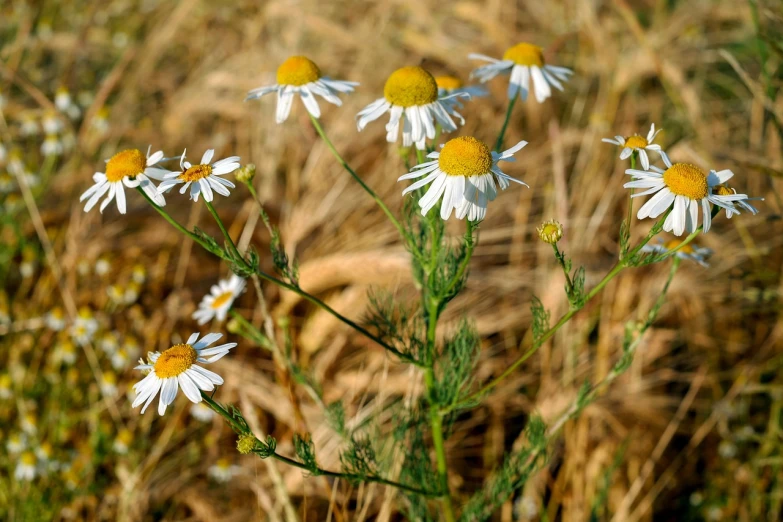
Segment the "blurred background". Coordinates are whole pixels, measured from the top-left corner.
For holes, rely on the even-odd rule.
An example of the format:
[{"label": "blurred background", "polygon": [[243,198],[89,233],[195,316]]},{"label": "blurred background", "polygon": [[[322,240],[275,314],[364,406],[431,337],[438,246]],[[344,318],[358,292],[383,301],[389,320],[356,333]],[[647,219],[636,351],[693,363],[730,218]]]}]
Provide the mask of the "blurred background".
[{"label": "blurred background", "polygon": [[[631,521],[672,520],[781,520],[783,503],[783,366],[781,309],[783,125],[783,7],[778,0],[569,0],[544,2],[395,0],[379,2],[144,0],[4,2],[0,7],[0,282],[0,518],[7,520],[403,520],[403,499],[387,487],[332,482],[236,452],[234,434],[222,421],[180,397],[164,418],[130,409],[129,388],[141,378],[131,367],[147,351],[161,350],[197,331],[226,331],[225,323],[199,328],[190,317],[201,297],[229,268],[177,234],[136,192],[128,192],[128,212],[84,213],[77,199],[113,152],[130,147],[198,157],[207,147],[257,165],[255,186],[289,253],[300,263],[301,285],[356,321],[365,316],[371,289],[386,289],[404,302],[416,300],[408,255],[385,217],[319,141],[299,100],[286,124],[274,124],[275,96],[244,103],[247,90],[275,82],[275,68],[291,54],[306,54],[330,77],[361,82],[340,108],[321,102],[323,125],[345,158],[397,213],[405,164],[379,121],[357,134],[354,115],[381,94],[386,77],[396,68],[415,64],[468,81],[471,51],[500,57],[505,49],[523,40],[543,46],[546,62],[574,69],[572,82],[545,103],[517,103],[505,142],[530,141],[505,171],[531,187],[513,186],[494,202],[482,227],[467,290],[448,306],[441,333],[467,316],[483,338],[477,380],[482,383],[506,368],[530,341],[530,298],[537,295],[555,318],[567,311],[561,270],[534,230],[544,219],[557,218],[566,228],[562,246],[593,286],[617,260],[619,224],[627,211],[626,164],[601,138],[647,132],[652,122],[664,129],[657,140],[674,160],[736,173],[732,184],[741,192],[765,198],[758,216],[719,217],[697,244],[715,251],[708,268],[684,261],[655,326],[647,332],[631,368],[550,445],[547,463],[494,514],[494,520]],[[452,487],[458,504],[479,488],[508,452],[524,443],[523,428],[532,413],[552,422],[570,405],[584,381],[600,381],[619,357],[626,321],[641,319],[659,294],[669,266],[656,265],[625,271],[480,406],[457,418],[447,445]],[[326,403],[343,400],[348,426],[368,425],[379,437],[390,432],[396,406],[412,402],[422,391],[419,374],[298,297],[264,284],[263,290],[279,343],[290,342],[296,362],[321,386]],[[281,454],[292,455],[292,434],[311,432],[321,467],[338,470],[344,442],[331,428],[319,406],[259,348],[234,337],[241,345],[212,368],[226,379],[215,398],[239,405],[257,435],[274,434]],[[270,272],[269,237],[246,190],[239,186],[230,198],[217,197],[215,206],[241,245],[255,244]],[[462,133],[493,143],[504,117],[507,77],[487,83],[491,96],[467,102]],[[203,208],[172,192],[167,209],[181,222],[220,235]],[[267,315],[252,287],[235,306],[258,326]],[[98,329],[86,340],[70,327],[78,314]],[[20,462],[35,466],[34,480],[14,478]],[[652,222],[635,222],[634,238],[645,235]],[[21,167],[29,191],[6,171]],[[392,452],[387,460],[393,477],[402,457]],[[463,231],[455,219],[449,230],[456,239]]]}]

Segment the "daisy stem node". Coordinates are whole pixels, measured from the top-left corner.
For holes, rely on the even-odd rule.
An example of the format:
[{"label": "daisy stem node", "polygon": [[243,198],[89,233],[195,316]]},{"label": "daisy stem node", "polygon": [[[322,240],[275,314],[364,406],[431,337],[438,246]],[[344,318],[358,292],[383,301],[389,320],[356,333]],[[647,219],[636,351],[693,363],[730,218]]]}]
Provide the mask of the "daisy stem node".
[{"label": "daisy stem node", "polygon": [[512,112],[518,96],[515,96],[509,101],[503,125],[496,141],[495,152],[500,152],[503,147],[503,143],[505,135],[511,116]]},{"label": "daisy stem node", "polygon": [[406,233],[401,224],[383,201],[359,176],[350,166],[347,162],[341,155],[328,137],[317,119],[310,114],[311,121],[316,131],[330,150],[333,155],[341,165],[360,185],[375,201],[388,218],[397,229],[401,236],[406,239]]}]

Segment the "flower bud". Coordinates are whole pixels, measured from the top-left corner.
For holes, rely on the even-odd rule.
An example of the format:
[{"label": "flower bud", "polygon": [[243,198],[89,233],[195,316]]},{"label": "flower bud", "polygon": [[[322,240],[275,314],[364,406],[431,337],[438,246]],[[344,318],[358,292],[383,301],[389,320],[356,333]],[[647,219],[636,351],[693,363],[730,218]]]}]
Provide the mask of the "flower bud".
[{"label": "flower bud", "polygon": [[563,229],[561,224],[554,220],[550,220],[543,223],[537,229],[538,234],[540,239],[546,243],[551,244],[557,243],[562,237],[563,233]]},{"label": "flower bud", "polygon": [[254,178],[256,171],[256,166],[252,163],[244,166],[238,169],[235,174],[235,178],[239,181],[245,183],[249,183]]}]

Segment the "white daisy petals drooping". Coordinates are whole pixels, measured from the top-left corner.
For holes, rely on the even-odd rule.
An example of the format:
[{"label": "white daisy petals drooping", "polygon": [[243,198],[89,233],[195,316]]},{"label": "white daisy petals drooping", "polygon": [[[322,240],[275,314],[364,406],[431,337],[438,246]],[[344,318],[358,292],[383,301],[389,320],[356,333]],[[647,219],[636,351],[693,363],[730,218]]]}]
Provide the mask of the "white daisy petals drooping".
[{"label": "white daisy petals drooping", "polygon": [[106,166],[105,173],[100,172],[93,174],[93,180],[95,184],[81,195],[80,201],[88,200],[84,208],[85,213],[91,210],[102,196],[109,193],[100,206],[101,214],[111,201],[116,199],[117,208],[122,214],[126,214],[126,201],[124,187],[132,188],[139,187],[159,206],[165,206],[165,199],[157,191],[150,178],[158,180],[162,180],[163,169],[153,168],[163,157],[163,151],[156,152],[150,156],[148,151],[146,157],[139,149],[129,149],[117,153],[109,159]]},{"label": "white daisy petals drooping", "polygon": [[409,173],[400,177],[398,181],[417,178],[421,178],[403,191],[403,195],[429,184],[429,189],[419,201],[422,215],[426,215],[442,198],[440,215],[443,220],[448,219],[453,209],[458,219],[468,218],[471,222],[485,219],[488,202],[495,200],[497,193],[496,181],[502,190],[508,188],[510,180],[525,186],[526,184],[503,173],[498,166],[499,161],[514,161],[513,155],[528,143],[524,141],[501,153],[491,152],[486,144],[476,138],[467,136],[453,139],[446,143],[439,152],[433,152],[426,156],[432,160],[415,166]]},{"label": "white daisy petals drooping", "polygon": [[452,76],[439,76],[435,78],[438,89],[439,98],[443,98],[443,102],[457,108],[462,108],[461,98],[467,95],[471,99],[475,97],[485,97],[489,95],[488,91],[484,86],[478,85],[471,85],[465,86],[459,78]]},{"label": "white daisy petals drooping", "polygon": [[267,94],[277,92],[278,98],[276,117],[276,121],[279,125],[288,118],[292,105],[294,96],[298,94],[309,114],[316,118],[320,117],[320,107],[314,95],[320,96],[328,102],[338,106],[343,105],[338,93],[351,93],[359,83],[347,81],[335,80],[322,76],[320,68],[311,60],[303,56],[292,56],[280,65],[276,72],[277,83],[251,90],[247,95],[246,100],[258,99]]},{"label": "white daisy petals drooping", "polygon": [[622,161],[631,156],[633,152],[637,152],[644,170],[649,170],[650,166],[649,156],[646,151],[656,151],[662,158],[666,155],[660,145],[652,143],[661,129],[655,131],[655,125],[653,122],[646,138],[635,134],[629,137],[615,136],[614,139],[605,138],[601,141],[623,147],[619,157]]},{"label": "white daisy petals drooping", "polygon": [[[686,259],[697,263],[704,267],[710,266],[706,261],[713,253],[711,249],[696,246],[691,242],[678,250],[674,255],[681,259]],[[673,250],[679,247],[682,241],[678,240],[672,240],[664,242],[661,238],[658,238],[658,244],[645,244],[640,251],[649,253],[664,254]]]},{"label": "white daisy petals drooping", "polygon": [[[747,201],[763,201],[765,198],[757,197],[744,197],[746,198],[733,201],[734,205],[755,215],[760,211],[754,207]],[[725,184],[715,187],[714,191],[717,195],[728,196],[737,195],[737,191]],[[731,219],[734,214],[739,214],[739,210],[726,208],[726,217]]]},{"label": "white daisy petals drooping", "polygon": [[434,139],[436,135],[436,123],[440,125],[444,132],[452,132],[458,128],[451,117],[457,118],[464,125],[464,119],[455,109],[454,101],[458,98],[470,98],[467,93],[458,93],[439,97],[438,87],[435,79],[427,70],[417,66],[409,66],[397,70],[390,75],[384,87],[384,96],[368,105],[357,114],[357,128],[361,132],[368,123],[377,119],[386,113],[390,112],[390,120],[386,126],[388,143],[396,142],[402,126],[403,146],[408,147],[415,144],[418,150],[425,150],[425,139]]},{"label": "white daisy petals drooping", "polygon": [[244,290],[246,283],[244,279],[233,273],[230,278],[219,281],[218,285],[213,285],[210,293],[204,297],[199,305],[199,309],[192,316],[201,325],[205,324],[216,317],[220,321],[225,320],[226,316],[234,301],[240,294]]},{"label": "white daisy petals drooping", "polygon": [[217,361],[228,353],[238,343],[229,343],[210,348],[208,346],[221,338],[223,334],[215,333],[206,334],[199,342],[199,333],[193,333],[185,344],[177,344],[162,352],[148,353],[148,364],[140,364],[135,369],[149,372],[144,379],[134,385],[133,388],[137,395],[132,404],[133,409],[144,402],[141,412],[143,414],[156,396],[160,393],[158,412],[162,417],[168,405],[172,404],[180,387],[188,399],[195,404],[202,401],[200,390],[213,391],[216,385],[222,385],[224,381],[219,375],[197,365],[196,363],[208,364]]},{"label": "white daisy petals drooping", "polygon": [[646,189],[631,196],[636,197],[654,194],[639,210],[637,214],[638,219],[656,218],[672,207],[672,211],[667,217],[663,226],[664,230],[680,236],[685,232],[691,233],[697,229],[700,208],[703,215],[703,232],[708,232],[711,226],[711,203],[734,213],[739,213],[733,203],[749,198],[743,194],[722,195],[712,192],[716,187],[724,183],[734,175],[730,170],[717,171],[712,170],[706,173],[696,166],[685,163],[671,163],[667,156],[662,157],[667,167],[665,171],[653,165],[649,171],[629,169],[625,173],[632,176],[633,181],[624,184],[624,188]]},{"label": "white daisy petals drooping", "polygon": [[568,81],[572,71],[567,68],[545,64],[541,47],[527,43],[519,43],[505,51],[503,59],[499,60],[482,54],[470,54],[468,58],[491,62],[476,69],[471,73],[471,77],[476,77],[483,83],[500,74],[510,73],[510,81],[508,89],[508,99],[513,100],[518,94],[523,100],[527,99],[531,81],[536,101],[541,103],[551,96],[553,87],[563,92],[562,82]]},{"label": "white daisy petals drooping", "polygon": [[199,195],[203,194],[205,200],[209,202],[213,201],[213,191],[226,197],[230,195],[229,188],[235,188],[234,183],[221,177],[234,171],[240,167],[240,156],[233,156],[211,163],[214,153],[214,149],[209,149],[203,155],[199,164],[194,165],[184,159],[186,151],[183,151],[180,161],[181,171],[173,171],[164,175],[163,180],[158,187],[158,192],[162,193],[179,184],[185,184],[180,190],[181,195],[190,187],[190,199],[198,202]]}]

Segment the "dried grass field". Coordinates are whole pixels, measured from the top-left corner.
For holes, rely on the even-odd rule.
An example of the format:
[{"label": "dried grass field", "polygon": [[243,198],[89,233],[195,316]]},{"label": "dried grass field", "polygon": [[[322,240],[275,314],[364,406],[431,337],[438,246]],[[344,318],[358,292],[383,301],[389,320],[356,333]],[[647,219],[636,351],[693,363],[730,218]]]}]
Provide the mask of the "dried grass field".
[{"label": "dried grass field", "polygon": [[[295,456],[294,436],[309,434],[321,469],[341,470],[350,441],[334,427],[330,405],[342,404],[347,432],[371,441],[384,477],[399,478],[410,446],[391,442],[402,410],[423,401],[427,390],[420,368],[404,363],[294,291],[252,280],[232,308],[281,347],[274,356],[241,336],[236,319],[199,327],[192,317],[202,297],[230,268],[165,222],[135,190],[128,189],[126,215],[113,204],[85,213],[79,198],[114,153],[129,148],[160,150],[175,158],[187,147],[191,161],[208,148],[257,166],[253,185],[289,256],[298,263],[300,287],[357,323],[365,324],[374,297],[385,291],[396,301],[416,304],[420,288],[411,271],[411,253],[373,199],[346,173],[314,129],[300,99],[282,125],[275,122],[275,95],[244,102],[248,90],[275,82],[275,70],[290,55],[307,55],[330,77],[361,82],[339,107],[322,101],[320,121],[340,153],[397,216],[403,214],[403,184],[396,181],[416,159],[385,140],[384,117],[357,133],[355,114],[383,94],[385,80],[395,69],[412,64],[469,82],[473,52],[497,57],[519,41],[542,45],[546,61],[573,69],[572,79],[544,103],[517,101],[504,143],[530,142],[504,170],[530,186],[513,185],[492,202],[470,262],[467,286],[445,309],[437,329],[439,344],[469,319],[482,339],[471,390],[504,372],[534,342],[532,300],[535,295],[554,320],[568,312],[563,272],[536,230],[543,220],[557,219],[564,227],[560,248],[585,272],[585,288],[593,288],[618,260],[620,224],[628,213],[627,160],[600,139],[663,128],[656,140],[673,159],[719,170],[732,169],[739,191],[758,197],[758,215],[720,216],[693,242],[714,251],[707,268],[683,259],[654,323],[642,336],[630,367],[548,440],[534,469],[487,514],[496,521],[783,521],[783,221],[783,93],[783,4],[780,0],[334,1],[3,0],[0,11],[0,520],[346,521],[410,519],[409,499],[392,486],[320,476],[273,459],[237,453],[237,436],[221,417],[179,395],[164,415],[131,407],[138,358],[181,342],[192,332],[218,332],[239,345],[211,368],[225,379],[214,399],[238,407],[256,438],[275,437],[280,455]],[[509,455],[526,446],[533,415],[552,427],[574,403],[584,383],[600,383],[621,357],[627,323],[645,319],[669,274],[669,262],[624,269],[531,356],[477,404],[447,417],[448,487],[457,515]],[[215,196],[215,208],[241,251],[254,244],[263,271],[275,273],[269,234],[253,197],[239,182],[230,197]],[[456,133],[494,143],[506,114],[508,77],[487,81],[489,95],[464,102],[465,123]],[[206,208],[173,190],[164,209],[180,223],[219,238],[221,233]],[[76,341],[72,324],[89,311],[98,326],[85,342]],[[465,223],[452,217],[445,225],[448,244],[460,244]],[[633,220],[632,243],[646,236],[654,220]],[[34,461],[35,478],[21,480],[15,472],[25,457]],[[436,497],[425,502],[433,520],[443,515]],[[13,161],[25,174],[11,175]]]}]

